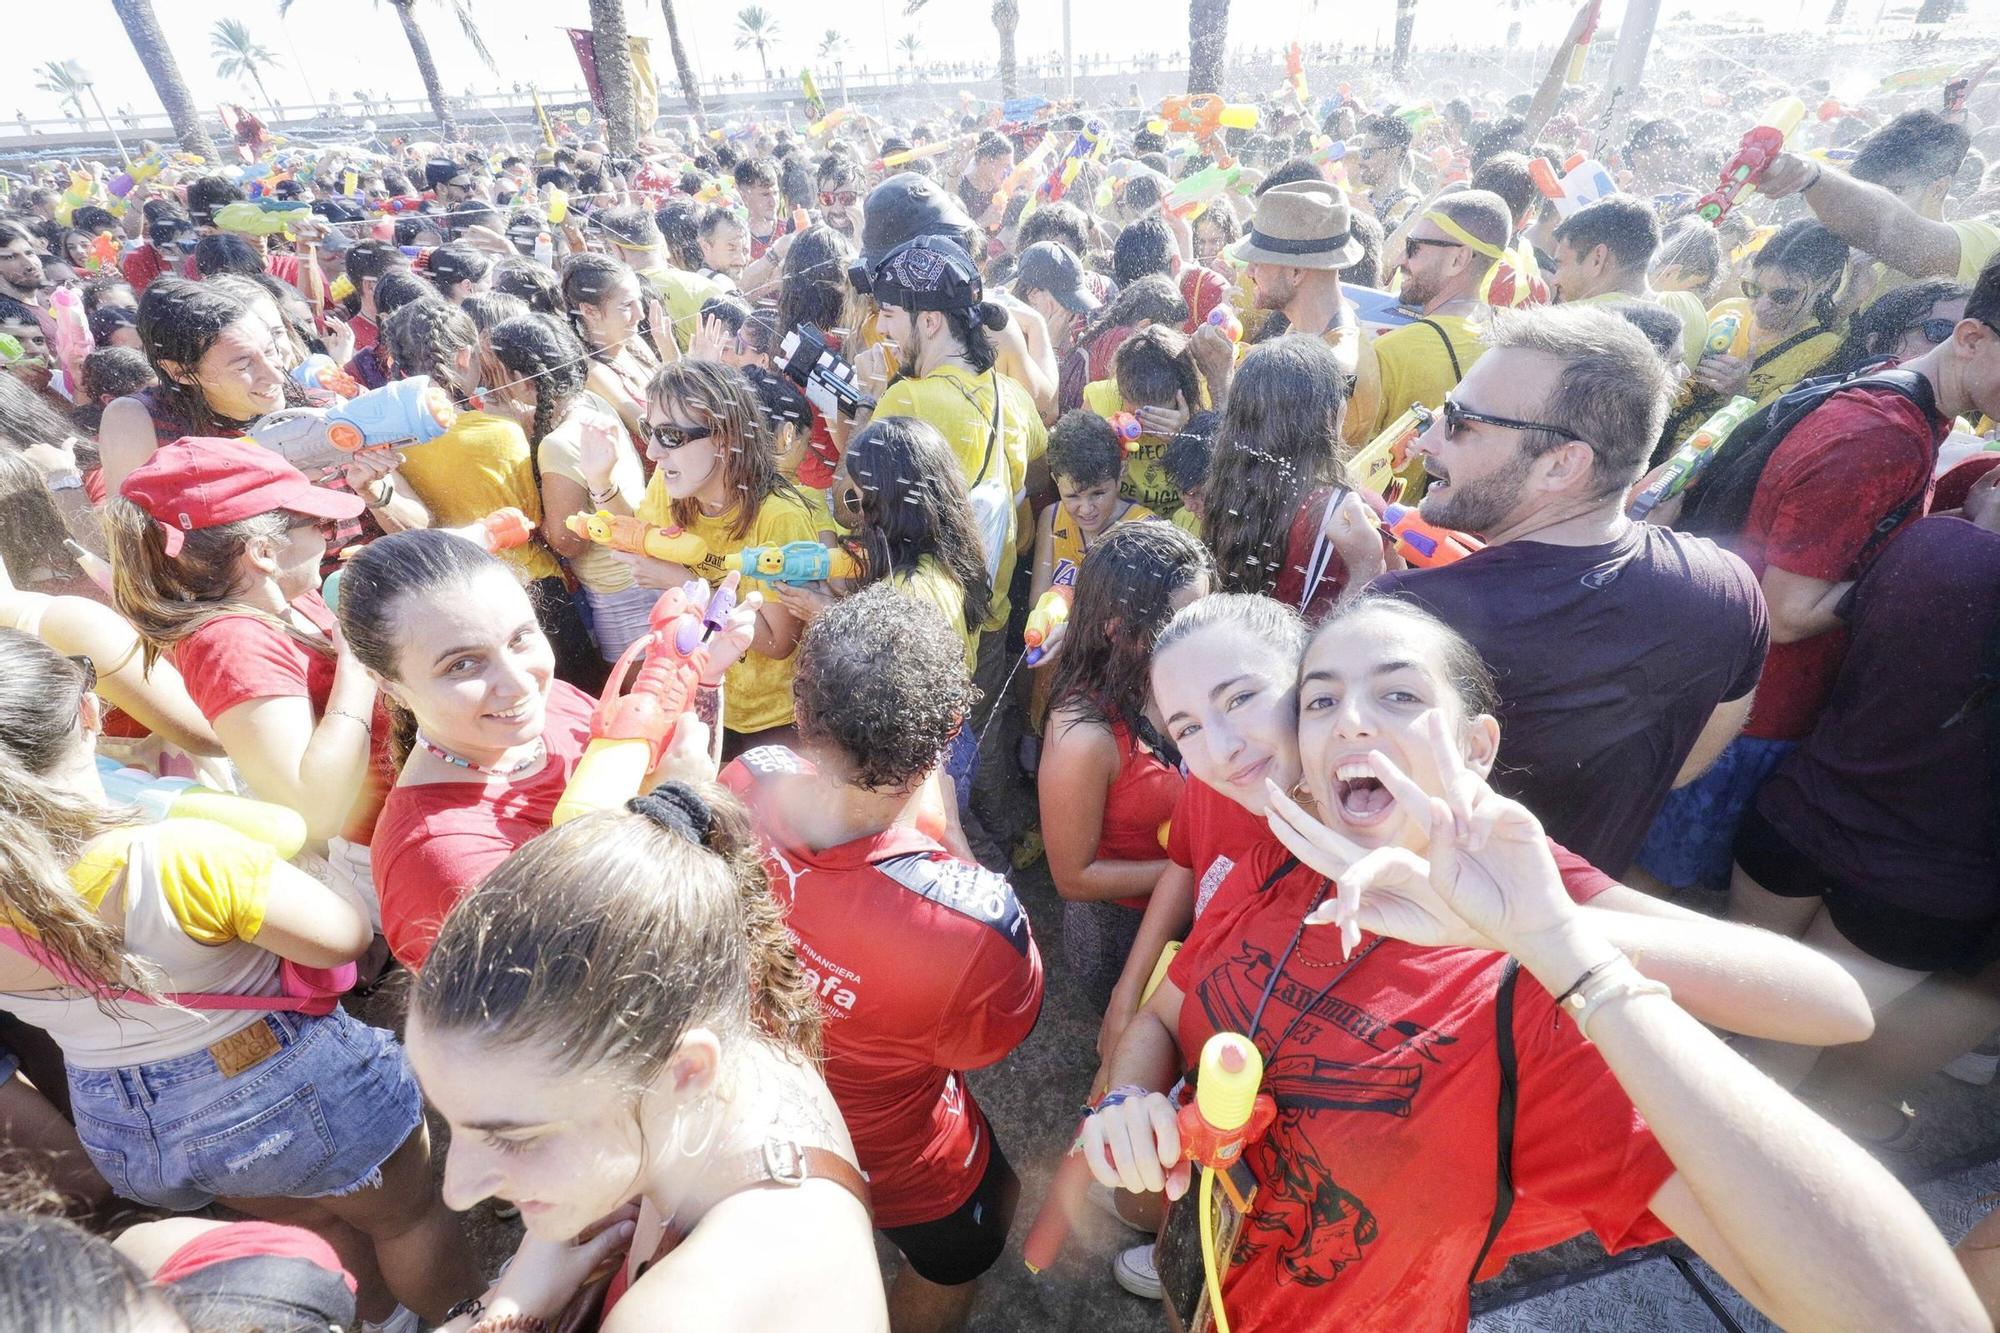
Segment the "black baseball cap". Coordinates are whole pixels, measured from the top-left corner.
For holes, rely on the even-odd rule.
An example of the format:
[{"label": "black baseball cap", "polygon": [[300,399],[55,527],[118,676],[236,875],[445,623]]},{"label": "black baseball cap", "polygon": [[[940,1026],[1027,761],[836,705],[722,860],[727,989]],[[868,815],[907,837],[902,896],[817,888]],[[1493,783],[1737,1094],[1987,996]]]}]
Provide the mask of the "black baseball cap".
[{"label": "black baseball cap", "polygon": [[1087,285],[1085,271],[1077,256],[1060,242],[1044,241],[1030,246],[1021,253],[1013,286],[1017,292],[1036,290],[1047,292],[1066,308],[1076,313],[1092,313],[1102,304]]},{"label": "black baseball cap", "polygon": [[473,182],[472,174],[465,165],[448,159],[427,161],[424,171],[426,187],[433,190],[448,185],[472,186]]},{"label": "black baseball cap", "polygon": [[916,237],[931,235],[958,235],[976,226],[957,198],[928,177],[912,172],[905,172],[889,177],[871,191],[865,200],[860,260],[849,272],[855,288],[869,295],[871,277],[889,253]]}]

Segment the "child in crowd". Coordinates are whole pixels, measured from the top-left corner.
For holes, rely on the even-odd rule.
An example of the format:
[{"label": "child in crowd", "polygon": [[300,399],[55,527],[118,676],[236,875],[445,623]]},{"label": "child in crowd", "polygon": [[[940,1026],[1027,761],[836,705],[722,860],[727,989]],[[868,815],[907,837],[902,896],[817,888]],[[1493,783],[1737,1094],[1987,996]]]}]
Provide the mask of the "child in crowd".
[{"label": "child in crowd", "polygon": [[1114,380],[1089,383],[1083,389],[1084,406],[1107,420],[1124,413],[1135,420],[1140,432],[1136,438],[1122,439],[1126,453],[1119,494],[1163,517],[1171,517],[1181,508],[1181,498],[1162,465],[1163,452],[1193,412],[1207,406],[1202,378],[1191,353],[1187,336],[1171,325],[1153,324],[1138,330],[1120,344],[1114,358]]}]

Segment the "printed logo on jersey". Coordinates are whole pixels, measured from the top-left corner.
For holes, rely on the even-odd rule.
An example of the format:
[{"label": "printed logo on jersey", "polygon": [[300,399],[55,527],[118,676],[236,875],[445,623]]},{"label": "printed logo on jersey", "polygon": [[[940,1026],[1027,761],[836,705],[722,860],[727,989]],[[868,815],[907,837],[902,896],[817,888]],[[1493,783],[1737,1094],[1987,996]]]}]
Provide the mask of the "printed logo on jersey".
[{"label": "printed logo on jersey", "polygon": [[1206,909],[1214,894],[1234,867],[1233,858],[1218,855],[1199,881],[1194,915],[1199,918]]},{"label": "printed logo on jersey", "polygon": [[1019,955],[1026,956],[1031,939],[1027,917],[1007,880],[979,866],[936,853],[913,853],[876,862],[875,867],[891,880],[941,906],[981,922],[1001,933]]}]

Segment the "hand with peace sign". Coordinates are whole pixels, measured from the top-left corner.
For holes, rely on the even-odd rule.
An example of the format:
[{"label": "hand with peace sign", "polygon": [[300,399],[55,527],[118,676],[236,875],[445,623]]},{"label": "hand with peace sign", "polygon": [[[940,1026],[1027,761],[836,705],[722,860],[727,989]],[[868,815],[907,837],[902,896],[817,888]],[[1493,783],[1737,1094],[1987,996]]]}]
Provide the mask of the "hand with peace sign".
[{"label": "hand with peace sign", "polygon": [[1267,818],[1275,835],[1306,864],[1336,880],[1337,896],[1306,919],[1309,924],[1339,924],[1349,953],[1363,929],[1428,947],[1482,947],[1512,951],[1520,941],[1566,924],[1573,910],[1538,820],[1523,806],[1494,792],[1481,775],[1468,767],[1440,712],[1432,710],[1417,727],[1445,794],[1431,795],[1382,751],[1370,751],[1369,762],[1380,782],[1391,792],[1423,847],[1417,849],[1395,845],[1367,850],[1331,829],[1271,785]]}]

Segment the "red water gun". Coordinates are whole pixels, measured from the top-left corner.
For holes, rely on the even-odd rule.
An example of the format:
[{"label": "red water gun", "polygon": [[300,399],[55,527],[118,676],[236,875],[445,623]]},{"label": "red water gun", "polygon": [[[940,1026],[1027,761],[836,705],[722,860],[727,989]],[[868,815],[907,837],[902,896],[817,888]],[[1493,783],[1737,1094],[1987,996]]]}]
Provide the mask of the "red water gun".
[{"label": "red water gun", "polygon": [[[615,665],[591,720],[591,738],[551,819],[555,827],[586,813],[616,807],[641,793],[646,777],[657,768],[683,716],[693,704],[710,661],[705,637],[724,622],[735,603],[734,586],[727,581],[702,603],[695,600],[700,583],[663,592],[650,614],[650,631],[627,648]],[[644,661],[629,691],[620,696],[618,689],[642,654]]]},{"label": "red water gun", "polygon": [[1107,420],[1113,431],[1123,444],[1127,452],[1135,452],[1144,429],[1135,414],[1128,411],[1118,411]]},{"label": "red water gun", "polygon": [[1429,524],[1415,508],[1389,503],[1383,510],[1384,527],[1388,535],[1393,538],[1396,551],[1411,565],[1418,568],[1431,568],[1452,563],[1483,549],[1484,543],[1474,536]]},{"label": "red water gun", "polygon": [[1758,124],[1743,136],[1736,153],[1722,169],[1717,187],[1698,202],[1695,213],[1712,225],[1718,225],[1744,194],[1754,189],[1770,166],[1784,150],[1787,138],[1803,117],[1805,109],[1801,99],[1790,97],[1781,100],[1768,109]]}]

